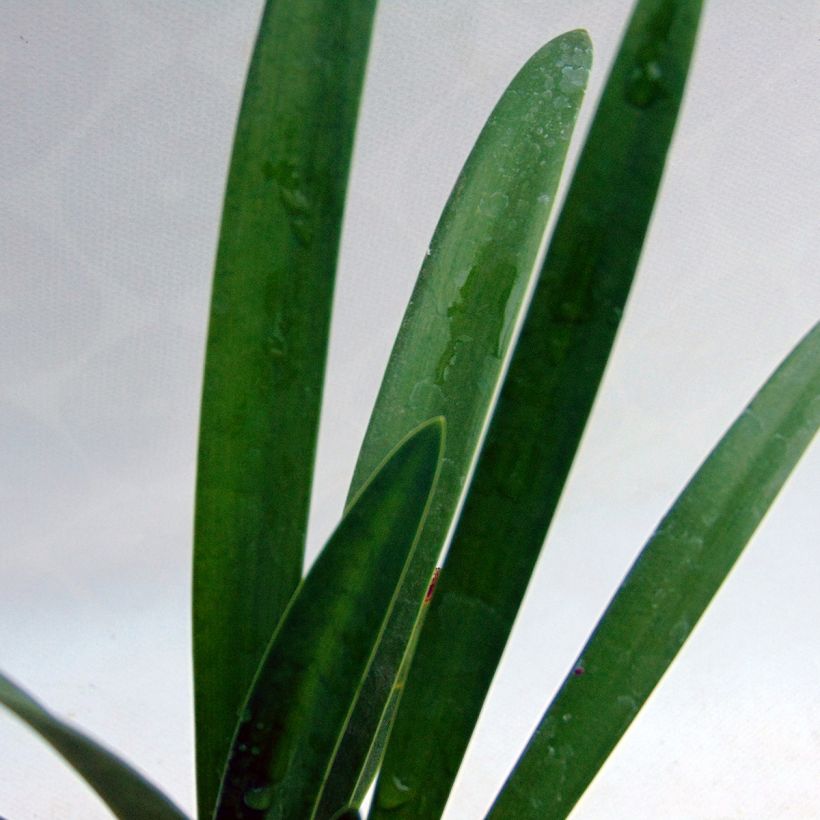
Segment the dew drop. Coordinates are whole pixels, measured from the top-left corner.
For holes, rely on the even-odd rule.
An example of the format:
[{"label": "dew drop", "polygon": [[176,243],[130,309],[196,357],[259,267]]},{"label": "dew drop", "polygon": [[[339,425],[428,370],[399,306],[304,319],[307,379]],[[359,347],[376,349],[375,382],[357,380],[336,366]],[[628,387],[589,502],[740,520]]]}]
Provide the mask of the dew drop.
[{"label": "dew drop", "polygon": [[682,645],[688,637],[690,630],[690,626],[689,622],[686,618],[682,618],[677,621],[669,631],[669,636],[673,641],[679,645]]},{"label": "dew drop", "polygon": [[481,198],[478,206],[479,212],[483,215],[493,219],[499,218],[508,205],[508,196],[502,192],[496,192],[490,195],[486,195]]},{"label": "dew drop", "polygon": [[588,69],[580,66],[566,65],[561,70],[561,79],[559,85],[559,90],[567,95],[584,88],[588,75]]},{"label": "dew drop", "polygon": [[341,809],[332,816],[331,820],[361,820],[361,816],[357,808],[353,807],[346,807]]},{"label": "dew drop", "polygon": [[380,808],[387,810],[395,809],[411,800],[415,793],[414,789],[407,785],[397,776],[393,775],[385,781],[379,793],[378,804]]},{"label": "dew drop", "polygon": [[281,357],[285,355],[286,351],[286,346],[284,338],[280,334],[273,332],[266,338],[266,346],[269,354],[274,357]]},{"label": "dew drop", "polygon": [[627,82],[625,95],[628,102],[637,107],[643,109],[648,108],[667,95],[663,80],[663,72],[659,63],[655,60],[648,60],[635,66]]},{"label": "dew drop", "polygon": [[244,793],[243,801],[248,808],[261,811],[267,810],[272,805],[273,801],[274,790],[271,786],[267,785],[250,789]]},{"label": "dew drop", "polygon": [[424,380],[419,382],[414,386],[407,403],[409,408],[413,410],[418,410],[423,413],[427,413],[432,408],[441,408],[444,397],[441,387],[428,380]]}]

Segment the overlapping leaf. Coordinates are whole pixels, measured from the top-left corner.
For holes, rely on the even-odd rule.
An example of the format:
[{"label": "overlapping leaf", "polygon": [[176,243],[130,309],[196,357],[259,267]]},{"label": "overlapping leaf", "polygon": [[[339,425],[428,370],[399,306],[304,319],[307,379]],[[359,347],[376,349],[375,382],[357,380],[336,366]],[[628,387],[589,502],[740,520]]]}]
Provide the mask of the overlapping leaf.
[{"label": "overlapping leaf", "polygon": [[640,0],[624,37],[570,187],[496,407],[444,568],[439,588],[426,619],[390,739],[371,818],[437,818],[441,814],[510,631],[576,451],[610,351],[639,258],[680,105],[701,9],[700,0]]},{"label": "overlapping leaf", "polygon": [[395,344],[355,470],[351,492],[355,492],[386,452],[419,421],[440,414],[448,419],[448,444],[441,477],[417,555],[425,571],[410,571],[375,665],[376,671],[364,689],[347,737],[338,752],[339,769],[331,773],[323,806],[329,813],[350,799],[350,772],[362,767],[406,650],[416,618],[417,604],[429,580],[427,565],[438,557],[448,532],[480,437],[523,299],[528,290],[572,130],[588,76],[592,50],[586,33],[578,31],[561,36],[538,51],[515,77],[491,115],[465,165],[439,223]]},{"label": "overlapping leaf", "polygon": [[234,143],[214,278],[202,406],[195,529],[194,590],[194,651],[198,790],[201,816],[210,816],[239,707],[276,624],[300,579],[336,259],[353,135],[375,0],[277,0],[266,4],[249,72]]},{"label": "overlapping leaf", "polygon": [[[418,541],[441,462],[443,419],[427,423],[409,437],[387,460],[355,499],[288,607],[255,678],[233,742],[216,815],[219,820],[240,820],[244,818],[312,818],[328,767],[346,726],[355,696],[372,663],[373,654]],[[423,601],[416,601],[417,616]]]}]

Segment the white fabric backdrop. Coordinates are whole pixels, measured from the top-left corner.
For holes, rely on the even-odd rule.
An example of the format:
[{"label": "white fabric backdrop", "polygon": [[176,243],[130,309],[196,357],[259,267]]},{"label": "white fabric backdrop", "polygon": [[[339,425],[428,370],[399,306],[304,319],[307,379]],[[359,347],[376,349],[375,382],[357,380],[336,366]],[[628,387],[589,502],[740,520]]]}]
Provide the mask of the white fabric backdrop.
[{"label": "white fabric backdrop", "polygon": [[[0,590],[0,666],[48,703],[132,759],[185,806],[193,807],[189,619],[189,560],[197,412],[210,275],[234,120],[261,2],[7,0],[2,6],[0,116],[0,502],[3,514]],[[486,807],[630,561],[678,490],[760,382],[820,314],[818,8],[814,0],[711,0],[705,16],[688,97],[638,279],[591,427],[447,816],[471,819]],[[588,27],[597,51],[584,129],[631,4],[628,0],[532,0],[385,1],[378,16],[357,144],[338,285],[310,542],[312,555],[337,520],[349,475],[395,331],[436,220],[462,162],[493,103],[520,64],[544,41],[569,28]],[[580,820],[622,818],[807,818],[820,816],[819,616],[820,452],[815,445],[681,656],[573,815]],[[48,750],[10,718],[0,714],[0,815],[13,819],[107,817],[105,809]]]}]

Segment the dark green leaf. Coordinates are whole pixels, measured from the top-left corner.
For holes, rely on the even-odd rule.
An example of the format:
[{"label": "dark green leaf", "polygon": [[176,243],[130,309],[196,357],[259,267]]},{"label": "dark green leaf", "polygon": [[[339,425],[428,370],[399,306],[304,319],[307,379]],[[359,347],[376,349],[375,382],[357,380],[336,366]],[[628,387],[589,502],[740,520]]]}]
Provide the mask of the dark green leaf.
[{"label": "dark green leaf", "polygon": [[340,768],[329,777],[326,808],[331,811],[351,799],[349,771],[362,767],[416,622],[417,603],[429,580],[429,564],[439,557],[475,453],[520,309],[532,275],[572,130],[585,87],[591,56],[589,38],[578,30],[558,38],[536,53],[510,84],[489,119],[465,165],[439,223],[402,324],[366,434],[351,489],[353,493],[391,447],[423,419],[440,414],[448,419],[447,453],[436,495],[417,555],[421,569],[409,572],[396,614],[387,631],[376,666],[380,673],[368,682],[339,752]]},{"label": "dark green leaf", "polygon": [[[244,818],[313,818],[323,781],[346,724],[357,692],[372,663],[374,650],[395,601],[396,590],[406,570],[430,504],[443,449],[443,419],[424,424],[397,449],[355,499],[288,608],[259,669],[236,732],[216,814],[220,820],[240,820]],[[423,601],[416,601],[417,616]]]},{"label": "dark green leaf", "polygon": [[816,325],[773,375],[719,443],[675,503],[637,559],[553,701],[491,811],[491,818],[563,818],[575,804],[659,681],[728,574],[820,425],[820,325]]},{"label": "dark green leaf", "polygon": [[445,565],[440,586],[424,625],[380,776],[373,817],[440,817],[500,658],[569,471],[607,361],[641,251],[683,93],[701,6],[700,0],[641,0],[636,8],[605,89],[557,225],[488,433]]},{"label": "dark green leaf", "polygon": [[0,674],[0,702],[33,729],[57,751],[98,794],[116,816],[124,820],[183,820],[186,816],[163,794],[117,756],[54,716],[4,675]]},{"label": "dark green leaf", "polygon": [[279,0],[266,3],[239,116],[227,187],[213,288],[202,406],[196,511],[194,577],[194,653],[199,809],[204,818],[211,814],[239,707],[275,626],[300,579],[335,268],[350,154],[375,0]]}]

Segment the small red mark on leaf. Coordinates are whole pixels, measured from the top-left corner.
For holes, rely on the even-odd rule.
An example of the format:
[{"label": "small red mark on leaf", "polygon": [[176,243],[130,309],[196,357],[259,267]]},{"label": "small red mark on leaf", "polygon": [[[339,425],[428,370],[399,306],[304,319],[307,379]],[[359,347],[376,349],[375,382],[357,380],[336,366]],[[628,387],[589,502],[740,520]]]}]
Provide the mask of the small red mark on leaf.
[{"label": "small red mark on leaf", "polygon": [[437,567],[434,571],[426,592],[423,604],[429,604],[433,597],[435,590],[441,571],[441,567]]},{"label": "small red mark on leaf", "polygon": [[585,673],[585,669],[583,666],[579,665],[580,666],[576,666],[573,670],[573,675],[577,677],[582,675]]}]

